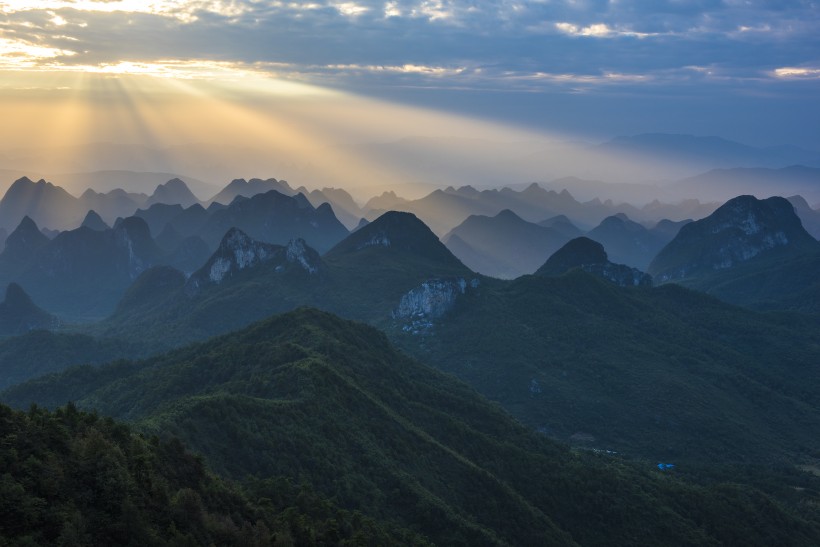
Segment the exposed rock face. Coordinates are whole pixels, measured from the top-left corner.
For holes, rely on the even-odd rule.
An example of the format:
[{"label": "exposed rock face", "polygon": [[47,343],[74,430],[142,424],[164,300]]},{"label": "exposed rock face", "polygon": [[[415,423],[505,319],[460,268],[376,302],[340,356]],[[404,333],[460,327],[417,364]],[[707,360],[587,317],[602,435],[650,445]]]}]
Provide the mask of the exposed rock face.
[{"label": "exposed rock face", "polygon": [[751,196],[740,196],[727,202],[708,217],[684,226],[677,235],[656,257],[650,265],[649,270],[659,281],[683,279],[720,270],[727,269],[761,255],[772,255],[780,253],[785,256],[820,250],[820,244],[806,232],[790,203],[785,198],[775,197],[759,200]]},{"label": "exposed rock face", "polygon": [[144,271],[153,265],[158,256],[159,252],[152,238],[147,224],[143,219],[136,217],[127,217],[113,230],[115,246],[124,254],[124,263],[130,278],[135,279]]},{"label": "exposed rock face", "polygon": [[319,265],[318,254],[314,250],[307,246],[304,240],[299,238],[290,241],[286,248],[286,257],[288,262],[299,264],[304,270],[310,274],[316,274],[319,270]]},{"label": "exposed rock face", "polygon": [[615,264],[609,261],[603,246],[597,242],[585,237],[580,237],[570,241],[550,257],[544,265],[536,271],[535,275],[550,276],[556,276],[561,275],[574,268],[578,268],[621,286],[652,286],[652,277],[638,269],[621,264]]},{"label": "exposed rock face", "polygon": [[435,279],[426,281],[402,296],[399,306],[393,312],[393,317],[398,319],[421,318],[435,319],[440,317],[452,309],[458,297],[466,292],[468,288],[477,288],[479,284],[478,279],[474,279],[469,282],[463,278],[454,278],[452,279]]},{"label": "exposed rock face", "polygon": [[186,284],[186,293],[193,294],[206,285],[220,283],[241,271],[265,263],[277,263],[276,272],[284,271],[289,264],[296,265],[309,274],[316,274],[320,269],[320,259],[318,253],[307,245],[302,239],[293,239],[285,246],[277,245],[256,241],[237,228],[231,228],[225,235],[217,250],[205,264],[191,276]]}]

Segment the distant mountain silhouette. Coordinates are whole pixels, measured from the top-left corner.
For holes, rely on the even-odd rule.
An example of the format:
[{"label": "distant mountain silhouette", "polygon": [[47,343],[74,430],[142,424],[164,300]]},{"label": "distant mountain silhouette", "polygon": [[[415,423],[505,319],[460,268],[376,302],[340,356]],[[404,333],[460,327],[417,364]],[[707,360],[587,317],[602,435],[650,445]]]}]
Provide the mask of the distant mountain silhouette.
[{"label": "distant mountain silhouette", "polygon": [[[582,203],[578,201],[566,189],[559,191],[547,190],[534,183],[519,191],[507,188],[480,191],[470,186],[437,190],[418,200],[384,200],[385,208],[413,213],[438,234],[445,235],[471,215],[494,216],[506,208],[526,221],[539,222],[546,218],[564,215],[575,225],[587,229],[594,227],[607,217],[619,213],[624,213],[634,220],[656,222],[663,218],[678,220],[701,216],[713,211],[714,207],[692,200],[675,205],[653,202],[640,208],[624,203],[616,203],[610,200],[602,201],[596,199]],[[372,219],[385,211],[371,206],[372,200],[363,208],[367,219]]]},{"label": "distant mountain silhouette", "polygon": [[11,283],[6,287],[5,299],[0,305],[0,335],[5,336],[23,334],[32,330],[41,329],[52,329],[58,326],[59,322],[56,317],[36,306],[32,300],[18,284]]},{"label": "distant mountain silhouette", "polygon": [[419,264],[432,263],[444,268],[451,268],[455,270],[469,271],[446,247],[426,225],[413,214],[401,212],[388,212],[354,232],[330,250],[325,257],[329,259],[352,261],[360,260],[356,256],[365,254],[370,255],[379,254],[399,257],[403,260],[418,260]]},{"label": "distant mountain silhouette", "polygon": [[33,258],[38,250],[49,242],[49,238],[42,233],[35,222],[30,217],[24,216],[20,223],[11,233],[6,239],[4,251],[0,257],[0,264],[7,265],[24,263]]},{"label": "distant mountain silhouette", "polygon": [[34,182],[24,176],[14,182],[0,201],[0,222],[5,229],[10,230],[15,228],[24,217],[28,216],[42,227],[55,228],[61,228],[69,226],[76,226],[83,217],[88,209],[82,207],[79,200],[61,188],[43,180]]},{"label": "distant mountain silhouette", "polygon": [[574,225],[566,215],[558,215],[544,220],[537,223],[538,225],[553,229],[570,239],[582,235],[582,231]]},{"label": "distant mountain silhouette", "polygon": [[[24,253],[14,253],[18,247],[17,238],[12,238],[12,246],[0,258],[4,279],[17,281],[39,302],[56,313],[72,317],[102,317],[112,310],[121,297],[123,292],[143,270],[158,262],[163,254],[151,238],[147,225],[142,219],[130,217],[120,222],[116,228],[98,231],[85,227],[63,232],[50,241],[38,239],[36,251],[32,253],[27,246]],[[17,231],[33,235],[34,224],[30,220]],[[14,270],[5,270],[13,258]]]},{"label": "distant mountain silhouette", "polygon": [[218,203],[225,205],[229,205],[238,196],[249,198],[259,194],[274,190],[285,195],[291,196],[296,192],[284,181],[279,181],[273,178],[265,179],[253,178],[249,180],[241,179],[235,179],[208,201]]},{"label": "distant mountain silhouette", "polygon": [[648,265],[662,247],[674,238],[673,228],[676,224],[663,224],[660,230],[649,230],[644,226],[629,219],[626,215],[620,213],[606,218],[595,228],[586,234],[586,236],[602,244],[613,261],[643,270],[647,269]]},{"label": "distant mountain silhouette", "polygon": [[562,275],[574,268],[578,268],[623,287],[640,286],[652,286],[652,277],[638,269],[621,264],[610,262],[602,244],[587,237],[578,237],[568,242],[551,256],[534,274],[540,276],[555,276]]},{"label": "distant mountain silhouette", "polygon": [[810,207],[806,199],[799,195],[795,195],[787,198],[794,208],[795,212],[799,217],[804,228],[816,239],[820,239],[820,211]]},{"label": "distant mountain silhouette", "polygon": [[[468,217],[465,221],[445,235],[442,240],[455,255],[472,270],[489,276],[509,279],[534,272],[546,259],[569,239],[566,235],[557,229],[543,226],[526,221],[510,210],[503,210],[493,217],[475,215]],[[563,224],[565,228],[572,225]]]},{"label": "distant mountain silhouette", "polygon": [[672,164],[687,164],[696,169],[748,167],[759,167],[778,168],[798,164],[806,164],[820,167],[820,154],[795,147],[755,147],[714,136],[699,136],[680,134],[649,133],[632,136],[620,136],[596,147],[600,151],[615,154],[626,154],[638,156],[661,163],[666,162]]},{"label": "distant mountain silhouette", "polygon": [[343,189],[337,188],[323,188],[320,190],[307,191],[303,186],[296,191],[305,195],[313,206],[317,207],[324,203],[329,203],[332,207],[335,214],[340,221],[347,229],[352,230],[357,226],[359,222],[363,217],[363,213],[350,194]]},{"label": "distant mountain silhouette", "polygon": [[104,231],[110,228],[94,210],[89,210],[81,225],[81,226],[89,228],[96,231]]},{"label": "distant mountain silhouette", "polygon": [[147,201],[145,205],[149,206],[155,203],[174,204],[179,204],[184,207],[188,207],[199,202],[198,198],[192,193],[184,181],[178,178],[174,178],[163,184],[158,185]]},{"label": "distant mountain silhouette", "polygon": [[762,198],[778,195],[783,197],[798,194],[803,196],[812,203],[820,200],[820,165],[809,167],[798,165],[778,168],[750,167],[715,169],[674,183],[671,188],[680,193],[705,199],[724,201],[738,195],[747,194]]},{"label": "distant mountain silhouette", "polygon": [[174,179],[158,186],[151,198],[143,194],[128,193],[120,189],[112,190],[106,193],[99,193],[88,188],[78,199],[62,188],[44,180],[33,182],[25,176],[14,182],[0,201],[0,227],[10,231],[27,215],[41,227],[58,231],[72,229],[80,225],[89,210],[94,210],[104,222],[113,224],[116,218],[123,218],[133,215],[138,208],[156,203],[192,205],[199,202],[182,180]]},{"label": "distant mountain silhouette", "polygon": [[[324,252],[340,241],[348,234],[348,230],[337,219],[329,205],[324,204],[314,208],[301,193],[291,197],[272,190],[263,194],[258,194],[250,198],[237,198],[228,207],[211,212],[198,234],[208,243],[215,248],[229,229],[233,227],[239,228],[253,238],[264,242],[283,245],[295,238],[302,238],[319,252]],[[174,225],[182,233],[186,233],[175,219]]]}]

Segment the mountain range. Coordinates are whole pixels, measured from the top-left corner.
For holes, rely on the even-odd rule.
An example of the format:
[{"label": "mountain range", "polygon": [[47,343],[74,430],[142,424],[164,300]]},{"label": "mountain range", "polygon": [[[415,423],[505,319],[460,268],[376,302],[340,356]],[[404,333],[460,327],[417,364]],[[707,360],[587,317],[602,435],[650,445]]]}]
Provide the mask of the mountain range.
[{"label": "mountain range", "polygon": [[[812,275],[820,263],[820,243],[805,231],[797,211],[813,214],[799,199],[736,197],[694,223],[665,221],[648,228],[623,214],[609,215],[584,238],[570,217],[547,215],[536,225],[512,211],[473,217],[450,235],[510,252],[534,253],[544,232],[562,242],[527,274],[508,281],[480,274],[453,253],[422,220],[410,213],[390,211],[348,233],[329,205],[314,206],[304,192],[286,195],[274,189],[245,198],[241,181],[230,204],[155,204],[108,227],[99,215],[86,213],[82,227],[47,238],[27,216],[12,233],[0,258],[0,272],[10,284],[0,318],[12,337],[0,341],[0,400],[25,409],[33,402],[55,408],[70,402],[131,423],[143,435],[175,435],[200,454],[215,473],[247,484],[253,500],[271,496],[265,481],[300,481],[346,523],[346,511],[360,511],[384,537],[442,544],[631,544],[636,536],[663,544],[814,544],[820,520],[813,511],[817,480],[797,469],[814,465],[818,447],[820,377],[812,365],[818,360],[817,286]],[[535,187],[487,196],[469,188],[441,192],[454,203],[518,200],[538,212],[539,196],[572,204],[573,197]],[[51,332],[55,319],[48,312],[72,310],[105,320]],[[646,274],[616,257],[651,255],[650,244],[659,250]],[[170,267],[171,248],[188,249],[189,270]],[[297,231],[325,235],[323,249]],[[781,311],[767,314],[729,304],[703,292],[743,306]],[[600,492],[619,492],[602,506]],[[340,319],[327,312],[369,323],[371,327]],[[590,525],[589,511],[601,516]]]},{"label": "mountain range", "polygon": [[[673,284],[649,289],[649,277],[631,268],[612,264],[599,244],[587,239],[576,240],[550,258],[536,275],[505,282],[475,274],[453,255],[420,220],[408,213],[389,213],[353,233],[322,256],[296,240],[284,248],[258,242],[236,230],[224,238],[219,251],[190,279],[168,268],[147,270],[134,282],[114,315],[89,331],[113,339],[128,338],[143,347],[170,348],[238,328],[261,318],[308,304],[381,327],[405,351],[460,377],[530,427],[567,442],[644,457],[699,461],[790,461],[811,453],[813,431],[820,416],[813,410],[814,372],[805,366],[817,359],[815,323],[798,316],[768,316],[737,308]],[[727,429],[725,423],[746,424]],[[718,322],[721,336],[713,335]]]}]

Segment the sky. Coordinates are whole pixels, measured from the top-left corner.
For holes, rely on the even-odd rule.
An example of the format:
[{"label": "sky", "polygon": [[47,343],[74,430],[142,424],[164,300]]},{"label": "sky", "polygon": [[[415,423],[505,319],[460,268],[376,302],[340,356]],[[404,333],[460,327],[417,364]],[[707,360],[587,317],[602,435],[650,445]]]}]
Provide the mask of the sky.
[{"label": "sky", "polygon": [[0,3],[0,149],[105,140],[169,145],[206,140],[277,140],[277,145],[314,151],[342,143],[368,142],[412,136],[466,135],[513,140],[603,141],[616,136],[655,132],[715,135],[758,146],[793,144],[820,151],[820,2],[809,0],[544,0],[243,1],[25,0]]}]

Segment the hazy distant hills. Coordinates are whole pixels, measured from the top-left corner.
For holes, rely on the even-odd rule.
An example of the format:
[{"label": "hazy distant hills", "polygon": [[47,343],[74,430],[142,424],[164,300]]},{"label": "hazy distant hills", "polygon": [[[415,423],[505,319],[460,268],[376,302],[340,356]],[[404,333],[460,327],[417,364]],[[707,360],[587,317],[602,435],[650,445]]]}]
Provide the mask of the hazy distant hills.
[{"label": "hazy distant hills", "polygon": [[[584,234],[566,216],[560,215],[537,223],[527,222],[511,211],[505,210],[493,217],[478,215],[471,216],[441,239],[452,252],[473,270],[488,276],[510,279],[534,272],[548,257],[571,239]],[[650,229],[629,219],[624,213],[604,218],[599,225],[587,232],[586,236],[602,244],[614,262],[645,270],[658,251],[676,235],[678,229],[689,220],[676,222],[664,219]]]},{"label": "hazy distant hills", "polygon": [[167,230],[179,237],[199,236],[213,249],[230,228],[239,228],[253,237],[269,243],[284,244],[295,237],[301,237],[321,251],[326,251],[349,233],[336,217],[331,206],[324,203],[315,208],[301,193],[294,196],[285,195],[275,190],[257,194],[249,198],[239,195],[226,207],[214,201],[206,210],[199,203],[184,209],[181,205],[156,204],[150,207],[136,211],[135,216],[145,219],[153,233],[158,237]]},{"label": "hazy distant hills", "polygon": [[38,302],[51,312],[72,317],[101,317],[110,313],[124,291],[144,269],[159,261],[162,254],[151,237],[145,222],[138,218],[130,217],[113,229],[95,230],[85,226],[74,230],[62,232],[52,240],[32,238],[36,227],[27,217],[9,237],[10,242],[0,257],[0,268],[4,282],[17,281]]},{"label": "hazy distant hills", "polygon": [[676,182],[671,188],[680,195],[697,195],[702,199],[724,201],[738,195],[749,194],[762,198],[778,195],[783,197],[799,194],[813,204],[820,202],[820,168],[795,165],[778,169],[766,168],[730,168],[713,170]]},{"label": "hazy distant hills", "polygon": [[0,336],[19,335],[33,330],[44,329],[53,329],[59,326],[59,320],[54,316],[36,306],[32,300],[17,283],[9,283],[6,289],[5,298],[0,304]]},{"label": "hazy distant hills", "polygon": [[379,204],[389,208],[413,213],[425,222],[435,232],[443,236],[469,216],[476,215],[493,217],[504,210],[509,210],[528,222],[539,222],[558,215],[565,215],[575,225],[584,229],[591,229],[607,217],[620,213],[628,215],[631,219],[642,222],[656,222],[664,218],[676,221],[692,218],[700,218],[712,212],[718,205],[702,204],[696,201],[685,201],[678,204],[664,204],[653,202],[639,208],[629,204],[594,199],[587,202],[579,202],[565,189],[560,191],[546,190],[537,184],[531,184],[521,190],[506,188],[499,190],[478,190],[470,186],[437,190],[420,199],[409,201],[383,195],[378,200],[369,202],[364,211],[366,218],[373,219],[384,211],[374,207]]},{"label": "hazy distant hills", "polygon": [[606,218],[585,236],[602,244],[610,258],[615,262],[646,270],[651,261],[662,247],[670,241],[676,234],[675,228],[679,228],[688,221],[673,222],[666,219],[651,229],[629,219],[626,215],[621,213]]},{"label": "hazy distant hills", "polygon": [[442,237],[442,241],[462,262],[473,270],[489,276],[510,279],[533,272],[554,252],[570,238],[557,229],[527,222],[510,210],[503,210],[493,217],[473,215]]},{"label": "hazy distant hills", "polygon": [[[243,330],[140,362],[121,361],[95,370],[84,366],[3,392],[3,399],[21,407],[33,400],[50,407],[69,400],[108,416],[130,420],[141,431],[178,436],[206,459],[211,468],[230,477],[284,477],[298,480],[346,509],[408,528],[438,544],[537,545],[631,544],[637,536],[643,542],[662,544],[756,544],[761,536],[778,543],[796,540],[807,544],[820,537],[820,526],[810,513],[798,519],[791,504],[807,503],[817,495],[810,479],[785,478],[796,499],[780,494],[783,502],[750,486],[696,485],[653,469],[655,464],[625,464],[608,455],[570,451],[525,428],[463,384],[397,352],[379,331],[314,310],[303,309],[254,324]],[[602,492],[618,492],[612,501]]]},{"label": "hazy distant hills", "polygon": [[820,154],[793,146],[755,147],[713,136],[697,136],[681,134],[650,133],[631,136],[621,136],[599,145],[598,149],[617,154],[626,154],[651,158],[673,165],[690,165],[692,169],[700,170],[731,167],[757,167],[776,168],[800,164],[820,167]]}]

